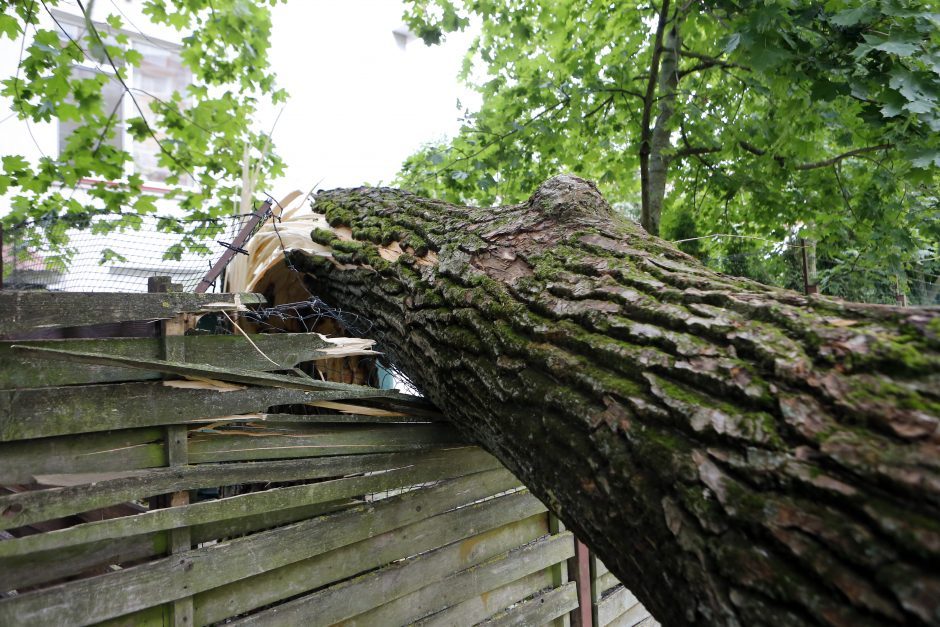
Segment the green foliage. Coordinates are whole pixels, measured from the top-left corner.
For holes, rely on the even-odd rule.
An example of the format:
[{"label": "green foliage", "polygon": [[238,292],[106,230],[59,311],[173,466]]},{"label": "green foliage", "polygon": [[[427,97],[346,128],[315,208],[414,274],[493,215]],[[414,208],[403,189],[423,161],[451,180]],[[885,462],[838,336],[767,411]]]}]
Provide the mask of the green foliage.
[{"label": "green foliage", "polygon": [[[411,0],[405,17],[415,32],[434,34],[424,40],[434,41],[474,19],[482,27],[464,66],[463,78],[483,96],[480,111],[466,111],[460,133],[447,142],[423,148],[405,161],[397,181],[404,187],[457,202],[478,204],[522,202],[543,179],[566,170],[596,181],[609,201],[636,205],[641,195],[640,153],[645,141],[666,160],[668,180],[662,218],[664,234],[675,239],[719,233],[738,235],[685,246],[691,252],[714,259],[740,256],[747,236],[764,238],[784,244],[802,236],[816,241],[823,289],[842,296],[870,301],[894,290],[895,275],[915,297],[915,275],[921,276],[923,298],[930,296],[928,283],[940,274],[940,186],[940,15],[927,0],[776,0],[693,3],[598,3],[585,0],[467,0],[463,3]],[[721,268],[783,285],[794,285],[792,258],[766,242],[750,262]],[[654,64],[655,27],[665,4],[664,34],[674,28],[680,43],[673,90],[664,79],[650,83],[650,73],[664,68],[662,57]],[[647,139],[655,128],[662,130],[660,146]]]},{"label": "green foliage", "polygon": [[[259,173],[259,182],[282,171],[282,163],[268,145],[268,136],[251,128],[260,98],[278,103],[286,99],[267,63],[271,28],[269,10],[278,0],[255,2],[247,0],[145,0],[144,11],[155,24],[169,25],[182,33],[181,61],[192,72],[193,84],[182,93],[176,90],[168,100],[151,98],[148,110],[142,92],[127,84],[127,67],[139,67],[143,55],[131,47],[122,29],[130,28],[119,15],[108,15],[105,25],[96,25],[86,18],[84,35],[78,40],[40,26],[40,14],[58,5],[58,0],[1,0],[0,34],[25,45],[16,75],[2,81],[2,94],[12,99],[15,115],[28,123],[56,120],[78,124],[59,156],[43,156],[34,163],[15,153],[16,146],[5,146],[0,175],[0,193],[10,193],[11,212],[2,219],[6,225],[31,223],[43,229],[55,224],[86,228],[95,215],[124,214],[132,217],[96,223],[111,228],[133,228],[137,215],[155,212],[155,198],[143,190],[144,179],[127,171],[133,156],[126,150],[117,149],[109,141],[117,131],[117,107],[106,111],[102,92],[113,71],[123,91],[122,100],[131,99],[137,115],[126,121],[129,134],[137,141],[156,141],[160,147],[159,165],[170,172],[165,184],[184,211],[205,218],[231,213],[239,198],[243,165],[247,156]],[[89,201],[76,200],[74,190],[82,180],[98,180],[88,190]],[[89,78],[73,69],[84,61],[105,69]],[[87,6],[77,3],[84,14]],[[177,258],[183,250],[170,253]]]}]

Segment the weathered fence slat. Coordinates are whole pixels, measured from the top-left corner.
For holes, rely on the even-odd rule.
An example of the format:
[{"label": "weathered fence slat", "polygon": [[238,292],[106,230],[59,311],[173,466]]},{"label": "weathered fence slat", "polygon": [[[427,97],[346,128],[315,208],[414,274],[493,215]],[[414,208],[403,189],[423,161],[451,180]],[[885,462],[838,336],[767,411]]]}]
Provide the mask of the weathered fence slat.
[{"label": "weathered fence slat", "polygon": [[272,374],[267,372],[229,367],[222,367],[205,364],[197,364],[159,359],[132,358],[111,355],[16,344],[10,347],[14,354],[37,358],[58,359],[76,363],[115,366],[146,370],[203,380],[216,380],[239,384],[267,386],[277,388],[318,392],[330,391],[337,392],[348,392],[352,398],[388,397],[406,405],[426,406],[427,402],[420,398],[406,395],[394,390],[385,390],[373,387],[319,380],[307,377]]},{"label": "weathered fence slat", "polygon": [[464,441],[451,426],[442,424],[410,424],[393,427],[377,426],[367,430],[330,429],[324,426],[308,427],[306,431],[287,432],[269,435],[199,434],[190,440],[190,461],[194,463],[292,458],[419,450],[446,446],[459,447]]},{"label": "weathered fence slat", "polygon": [[[355,616],[421,589],[429,581],[440,580],[464,566],[471,567],[447,578],[449,586],[434,585],[438,600],[446,605],[449,597],[461,602],[461,587],[474,585],[478,588],[487,588],[490,577],[496,586],[545,568],[568,556],[574,550],[570,533],[545,538],[507,553],[508,548],[519,545],[511,535],[502,530],[491,532],[495,539],[488,544],[480,537],[474,545],[478,556],[491,560],[481,565],[464,546],[468,543],[451,544],[388,566],[306,596],[235,621],[237,625],[270,625],[302,622],[304,616],[315,616],[320,624],[329,625],[342,621],[357,624]],[[378,617],[365,617],[363,624],[405,624],[424,615],[407,617],[408,613],[419,608],[394,604]]]},{"label": "weathered fence slat", "polygon": [[[81,475],[66,475],[61,478],[72,484],[65,487],[23,492],[11,495],[0,496],[0,511],[5,511],[13,526],[98,508],[168,492],[253,482],[278,482],[335,477],[364,472],[375,472],[425,463],[430,464],[451,461],[455,471],[472,468],[489,469],[500,467],[493,457],[475,446],[444,451],[383,453],[298,460],[203,465],[136,471],[129,476],[100,480],[91,474],[92,485]],[[0,543],[0,556],[12,550],[6,543]],[[49,482],[62,481],[57,476],[43,476]]]},{"label": "weathered fence slat", "polygon": [[[556,588],[561,586],[569,581],[568,572],[568,560],[560,562],[552,567],[551,571],[552,575],[551,587]],[[567,530],[564,524],[556,515],[552,514],[549,517],[550,529],[551,533],[556,534]],[[560,617],[552,623],[553,627],[570,627],[571,623],[571,616],[565,615]],[[576,559],[575,555],[572,559]]]},{"label": "weathered fence slat", "polygon": [[0,442],[149,426],[203,422],[231,415],[266,411],[271,405],[300,404],[326,399],[344,399],[357,396],[358,392],[340,391],[309,391],[263,387],[221,386],[206,384],[181,387],[185,382],[159,382],[107,384],[89,386],[0,391],[0,416],[7,416],[0,423]]},{"label": "weathered fence slat", "polygon": [[552,575],[544,569],[522,578],[481,594],[474,596],[415,622],[413,627],[452,627],[456,625],[473,625],[505,610],[508,606],[521,601],[544,589],[552,587]]},{"label": "weathered fence slat", "polygon": [[598,627],[634,627],[645,620],[651,618],[648,611],[641,603],[636,602],[621,614],[610,621],[607,625]]},{"label": "weathered fence slat", "polygon": [[[371,505],[356,507],[341,512],[205,547],[143,565],[15,596],[0,601],[0,624],[35,625],[66,624],[86,625],[173,600],[267,571],[408,523],[436,512],[440,513],[464,503],[517,485],[517,481],[508,471],[496,470],[447,481],[428,489],[405,494]],[[309,538],[318,538],[316,543],[309,542]]]},{"label": "weathered fence slat", "polygon": [[[157,359],[161,357],[161,338],[144,338],[66,339],[58,340],[12,341],[0,342],[0,389],[46,387],[127,381],[160,379],[162,375],[156,372],[130,368],[89,364],[77,369],[69,362],[14,355],[10,348],[14,344],[42,348],[61,349],[78,352],[105,354],[129,358]],[[251,334],[251,340],[261,352],[275,362],[276,366],[267,360],[240,335],[200,335],[165,338],[168,344],[183,344],[186,361],[220,367],[237,362],[241,368],[262,371],[292,368],[302,362],[337,356],[322,350],[333,345],[317,333],[290,334]]]},{"label": "weathered fence slat", "polygon": [[302,561],[199,594],[196,598],[196,619],[198,624],[210,624],[332,583],[407,557],[458,541],[504,526],[512,526],[531,539],[537,538],[547,531],[543,505],[527,492],[515,492],[461,508],[425,518],[393,530],[365,537],[360,541]]},{"label": "weathered fence slat", "polygon": [[32,482],[34,476],[61,473],[84,473],[132,470],[165,466],[165,457],[162,428],[147,428],[143,429],[128,429],[110,432],[47,438],[17,442],[0,443],[0,484],[24,484]]},{"label": "weathered fence slat", "polygon": [[[71,545],[202,524],[346,498],[435,480],[455,477],[491,469],[495,466],[491,461],[476,455],[464,460],[457,455],[417,462],[404,467],[377,474],[324,481],[312,484],[279,488],[165,509],[157,509],[137,515],[86,523],[51,533],[34,535],[0,542],[0,568],[4,557],[60,548]],[[10,522],[2,521],[3,529],[92,509],[81,505],[92,499],[84,495],[95,487],[77,486],[81,492],[78,500],[53,502],[45,508],[23,508]],[[33,494],[28,492],[0,498],[0,511],[11,506],[2,499]],[[360,462],[362,472],[374,472],[383,468]],[[22,504],[26,498],[16,502]]]},{"label": "weathered fence slat", "polygon": [[[90,569],[164,555],[168,548],[167,532],[156,532],[131,537],[111,539],[4,558],[0,574],[0,589],[6,590],[29,587],[54,581],[81,573]],[[348,500],[306,506],[252,516],[230,519],[196,526],[191,529],[194,544],[222,538],[237,536],[325,514],[357,504]]]},{"label": "weathered fence slat", "polygon": [[628,590],[622,586],[618,589],[609,593],[601,599],[597,606],[597,623],[599,627],[603,627],[619,616],[637,603],[636,597]]},{"label": "weathered fence slat", "polygon": [[248,293],[234,294],[155,293],[149,294],[56,292],[34,291],[0,291],[0,309],[4,314],[0,319],[0,337],[31,330],[53,327],[78,326],[102,323],[165,319],[184,313],[195,313],[225,310],[234,310],[247,306],[265,304],[262,296]]},{"label": "weathered fence slat", "polygon": [[22,589],[59,580],[91,569],[165,554],[168,547],[166,532],[137,537],[109,540],[81,545],[76,545],[49,552],[41,552],[4,558],[0,567],[0,590]]},{"label": "weathered fence slat", "polygon": [[[347,627],[382,627],[388,625],[407,625],[428,615],[550,567],[563,561],[573,554],[573,539],[570,533],[563,533],[528,544],[523,539],[504,534],[504,530],[500,529],[470,540],[456,547],[452,545],[413,559],[408,565],[395,565],[399,570],[393,591],[379,578],[377,599],[379,603],[399,593],[406,586],[401,573],[409,568],[418,589],[359,615],[343,621]],[[459,560],[436,559],[459,548]],[[473,551],[467,551],[464,545],[474,542]],[[461,617],[458,624],[468,624]],[[431,562],[433,554],[437,561],[436,565]],[[353,596],[359,597],[358,590]]]},{"label": "weathered fence slat", "polygon": [[621,585],[621,583],[613,573],[607,572],[602,575],[595,580],[596,598],[599,599],[603,594],[605,592],[617,586]]},{"label": "weathered fence slat", "polygon": [[529,599],[482,623],[487,627],[526,627],[530,625],[542,625],[571,611],[578,606],[578,599],[575,582],[570,582],[559,588],[555,588],[536,597]]}]

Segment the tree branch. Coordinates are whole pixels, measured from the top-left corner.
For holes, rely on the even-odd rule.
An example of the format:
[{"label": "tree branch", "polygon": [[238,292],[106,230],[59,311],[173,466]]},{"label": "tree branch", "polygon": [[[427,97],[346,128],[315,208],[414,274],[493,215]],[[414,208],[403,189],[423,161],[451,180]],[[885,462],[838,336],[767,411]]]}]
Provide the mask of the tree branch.
[{"label": "tree branch", "polygon": [[680,79],[690,74],[716,67],[723,68],[737,68],[746,71],[750,71],[749,67],[743,65],[707,55],[684,49],[682,51],[683,55],[701,61],[697,65],[679,72]]},{"label": "tree branch", "polygon": [[678,150],[673,153],[673,158],[684,158],[690,156],[694,156],[714,153],[720,151],[721,149],[717,147],[700,147],[686,146],[685,148]]},{"label": "tree branch", "polygon": [[833,165],[847,158],[881,150],[887,150],[893,148],[895,144],[889,143],[882,144],[864,147],[848,151],[825,160],[796,165],[796,169],[802,171],[823,168]]},{"label": "tree branch", "polygon": [[601,110],[610,105],[615,99],[615,95],[610,95],[605,99],[601,101],[598,105],[588,112],[582,116],[582,120],[586,120],[593,116]]},{"label": "tree branch", "polygon": [[[889,143],[885,143],[876,145],[863,147],[851,150],[820,161],[804,163],[793,166],[795,170],[804,171],[828,167],[840,162],[848,158],[881,150],[887,150],[893,148],[895,144]],[[746,151],[758,156],[763,156],[767,154],[767,151],[759,148],[741,139],[738,143],[740,147]],[[783,156],[773,154],[773,158],[783,167],[786,160]]]},{"label": "tree branch", "polygon": [[637,98],[644,99],[645,95],[637,91],[620,88],[616,88],[609,87],[596,90],[598,92],[615,93],[623,94],[632,96]]},{"label": "tree branch", "polygon": [[766,151],[759,148],[743,140],[738,141],[740,147],[746,151],[758,156],[762,156],[766,154]]}]

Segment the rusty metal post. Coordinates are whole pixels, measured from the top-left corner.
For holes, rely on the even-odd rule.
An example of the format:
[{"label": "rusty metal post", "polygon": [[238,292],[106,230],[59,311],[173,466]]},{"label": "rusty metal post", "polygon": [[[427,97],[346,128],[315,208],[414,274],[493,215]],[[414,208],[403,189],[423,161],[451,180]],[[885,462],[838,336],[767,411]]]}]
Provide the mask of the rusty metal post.
[{"label": "rusty metal post", "polygon": [[568,574],[570,579],[576,583],[578,606],[571,614],[573,627],[592,627],[594,622],[593,615],[593,604],[591,578],[590,555],[588,547],[579,540],[575,538],[575,555],[569,562]]}]

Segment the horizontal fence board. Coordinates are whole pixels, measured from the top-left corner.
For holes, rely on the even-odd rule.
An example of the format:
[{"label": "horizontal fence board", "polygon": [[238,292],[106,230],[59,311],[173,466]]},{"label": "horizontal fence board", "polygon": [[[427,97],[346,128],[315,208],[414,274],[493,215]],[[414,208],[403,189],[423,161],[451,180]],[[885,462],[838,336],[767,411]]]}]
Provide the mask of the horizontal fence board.
[{"label": "horizontal fence board", "polygon": [[[571,533],[545,538],[495,558],[521,539],[498,528],[492,532],[494,540],[488,545],[482,537],[470,550],[466,545],[475,539],[445,546],[391,565],[236,621],[236,625],[258,625],[297,624],[313,621],[320,625],[331,625],[341,621],[347,625],[386,625],[405,624],[441,607],[423,610],[419,607],[408,608],[396,603],[388,604],[381,616],[366,616],[361,623],[353,617],[420,589],[429,581],[437,581],[438,600],[446,606],[448,593],[460,597],[459,585],[475,585],[486,588],[488,578],[493,578],[494,586],[507,582],[498,580],[500,571],[511,580],[524,576],[564,559],[574,552]],[[474,565],[473,555],[481,559],[494,558],[484,564],[478,564],[464,572],[459,583],[447,576],[464,567]],[[417,616],[407,617],[411,610],[421,612]],[[441,586],[442,581],[448,581],[449,587]]]},{"label": "horizontal fence board", "polygon": [[592,555],[592,559],[594,575],[595,579],[599,578],[604,575],[610,572],[606,565],[603,562]]},{"label": "horizontal fence board", "polygon": [[320,350],[332,345],[316,333],[298,334],[251,334],[251,341],[270,359],[278,363],[278,367],[268,361],[242,335],[215,335],[171,336],[164,338],[124,338],[12,341],[0,342],[0,389],[47,387],[128,381],[161,379],[162,375],[158,372],[129,368],[89,364],[79,368],[65,361],[26,357],[14,354],[9,348],[14,344],[36,347],[105,354],[130,358],[159,359],[163,353],[161,342],[173,345],[182,345],[186,362],[223,366],[237,362],[241,368],[257,370],[290,369],[302,362],[329,356]]},{"label": "horizontal fence board", "polygon": [[437,512],[441,513],[475,498],[513,485],[517,482],[508,471],[497,470],[448,481],[424,490],[408,493],[373,504],[356,507],[341,512],[178,554],[155,562],[0,600],[0,624],[33,625],[68,624],[90,624],[195,594],[228,583],[265,572],[409,523]]},{"label": "horizontal fence board", "polygon": [[598,599],[603,596],[604,593],[617,586],[621,585],[621,583],[612,572],[607,572],[596,579],[594,588],[596,591],[596,595]]},{"label": "horizontal fence board", "polygon": [[[165,531],[72,546],[66,548],[27,554],[2,559],[4,565],[0,570],[0,590],[22,588],[52,582],[62,578],[76,575],[92,568],[164,555],[168,548],[168,538]],[[275,511],[257,515],[225,520],[191,527],[191,536],[194,544],[214,540],[240,536],[249,533],[314,517],[360,503],[356,501],[343,500]]]},{"label": "horizontal fence board", "polygon": [[169,547],[166,533],[154,533],[130,538],[110,539],[88,544],[71,546],[51,551],[44,551],[0,559],[0,591],[22,589],[55,581],[81,573],[93,568],[105,567],[109,565],[138,560],[165,553]]},{"label": "horizontal fence board", "polygon": [[[60,547],[169,529],[210,523],[227,519],[269,513],[277,510],[336,500],[493,469],[496,465],[493,458],[472,449],[464,451],[450,451],[451,455],[413,455],[405,467],[380,473],[268,490],[170,508],[158,509],[136,515],[86,523],[52,533],[41,534],[0,542],[0,569],[4,566],[4,557],[54,549]],[[21,493],[0,498],[0,511],[11,509],[11,504],[19,504],[21,509],[16,515],[0,518],[0,529],[14,527],[101,507],[114,501],[114,497],[94,499],[97,486],[82,485],[60,490],[49,490],[43,507],[37,507],[26,498],[43,492]],[[387,459],[371,460],[367,456],[345,462],[345,473],[383,471],[389,466]],[[320,470],[342,468],[343,460],[330,460]],[[187,467],[179,467],[179,474],[185,474]],[[405,459],[399,459],[398,464],[406,464]],[[116,493],[112,488],[106,491],[112,495]],[[72,497],[60,498],[63,493]],[[153,495],[152,487],[146,495]],[[142,498],[142,494],[130,498]]]},{"label": "horizontal fence board", "polygon": [[390,531],[367,537],[360,541],[288,566],[203,593],[195,597],[196,624],[209,624],[303,593],[413,555],[453,542],[464,541],[471,536],[506,525],[525,530],[533,537],[541,535],[547,527],[544,506],[527,492],[517,492],[423,519]]},{"label": "horizontal fence board", "polygon": [[224,381],[230,383],[315,392],[346,392],[350,398],[389,397],[401,403],[426,406],[427,402],[422,398],[405,395],[395,390],[386,390],[367,386],[320,380],[311,377],[283,375],[231,366],[223,367],[203,364],[111,355],[101,353],[83,352],[17,344],[10,347],[14,354],[40,359],[61,360],[76,363],[124,367],[192,378]]},{"label": "horizontal fence board", "polygon": [[349,393],[341,391],[323,391],[319,392],[250,386],[218,389],[207,385],[201,388],[183,388],[167,382],[128,383],[0,391],[0,442],[141,427],[206,421],[230,415],[265,411],[272,405],[299,404],[331,398],[349,398]]},{"label": "horizontal fence board", "polygon": [[159,428],[130,429],[101,433],[45,438],[19,442],[0,443],[0,484],[20,484],[31,483],[34,476],[61,473],[83,473],[131,470],[166,466],[166,458],[163,442],[164,430]]},{"label": "horizontal fence board", "polygon": [[544,569],[527,576],[491,590],[482,593],[415,622],[413,627],[451,627],[455,625],[472,625],[484,620],[504,610],[509,606],[553,585],[551,571]]},{"label": "horizontal fence board", "polygon": [[646,609],[641,603],[637,602],[628,608],[622,614],[612,619],[609,623],[598,627],[634,627],[645,620],[651,617],[650,613]]},{"label": "horizontal fence board", "polygon": [[[92,485],[80,480],[68,487],[28,491],[0,497],[0,512],[5,512],[6,521],[0,518],[0,528],[9,528],[143,498],[158,494],[244,483],[280,482],[333,477],[405,467],[420,463],[453,463],[456,470],[471,468],[488,469],[499,467],[499,463],[490,455],[476,446],[444,451],[394,453],[342,456],[302,460],[185,466],[139,471],[130,476],[101,480]],[[0,555],[8,555],[13,548],[0,542]],[[152,437],[160,437],[161,433],[155,432]]]},{"label": "horizontal fence board", "polygon": [[[464,558],[465,547],[445,547],[434,552],[414,558],[411,564],[393,566],[397,571],[396,591],[391,592],[387,581],[390,571],[381,576],[367,575],[364,579],[372,578],[376,581],[378,603],[393,597],[405,586],[419,586],[416,590],[385,603],[373,610],[343,621],[344,627],[383,627],[387,625],[406,625],[431,614],[527,576],[547,569],[573,555],[573,536],[568,532],[553,536],[547,536],[526,545],[524,537],[499,535],[503,530],[496,530],[477,540],[475,559],[455,559],[453,555],[441,560],[459,548],[458,557]],[[321,607],[317,606],[314,615],[320,616]],[[411,580],[407,580],[406,574],[411,574]]]},{"label": "horizontal fence board", "polygon": [[597,622],[599,626],[604,626],[637,603],[637,599],[626,587],[621,587],[603,597],[597,605]]},{"label": "horizontal fence board", "polygon": [[210,311],[231,310],[244,306],[264,304],[264,297],[254,294],[200,294],[179,292],[169,293],[143,293],[137,294],[111,293],[48,292],[38,291],[0,291],[0,337],[44,328],[145,320],[168,319],[182,313],[197,313]]},{"label": "horizontal fence board", "polygon": [[294,458],[420,450],[435,447],[455,447],[464,445],[464,440],[452,426],[441,424],[415,424],[394,426],[375,426],[363,429],[354,429],[318,426],[311,426],[302,431],[289,432],[278,435],[248,435],[196,434],[189,439],[189,461],[194,464],[213,462]]},{"label": "horizontal fence board", "polygon": [[570,582],[564,585],[522,602],[508,610],[482,623],[488,627],[528,627],[534,625],[543,625],[575,609],[578,605],[576,582]]},{"label": "horizontal fence board", "polygon": [[272,528],[312,518],[362,504],[361,499],[348,499],[279,510],[262,514],[224,520],[195,526],[191,528],[192,543],[197,544],[214,540],[226,540],[242,536],[259,530]]}]

